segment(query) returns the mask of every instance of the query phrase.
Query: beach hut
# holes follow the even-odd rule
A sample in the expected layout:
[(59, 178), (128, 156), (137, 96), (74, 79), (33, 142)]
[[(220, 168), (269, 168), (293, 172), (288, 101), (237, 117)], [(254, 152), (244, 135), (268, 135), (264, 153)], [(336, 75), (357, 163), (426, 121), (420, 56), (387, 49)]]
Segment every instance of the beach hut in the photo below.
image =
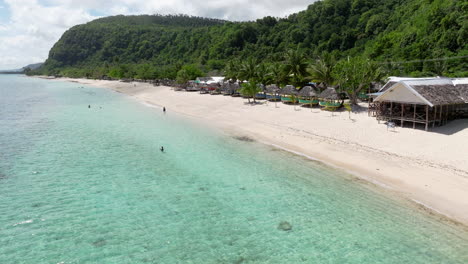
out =
[(297, 101), (296, 97), (298, 93), (295, 87), (291, 85), (286, 85), (286, 86), (282, 88), (279, 92), (279, 93), (281, 96), (281, 101), (284, 103), (291, 103), (293, 104), (297, 102)]
[(231, 96), (236, 97), (237, 97), (241, 96), (239, 90), (240, 92), (240, 88), (241, 88), (239, 83), (237, 82), (235, 83), (230, 84)]
[(237, 83), (226, 82), (222, 85), (221, 89), (221, 93), (224, 95), (237, 96), (239, 96), (239, 92), (237, 91), (241, 88), (240, 87)]
[(310, 105), (310, 107), (319, 103), (319, 101), (317, 98), (319, 94), (319, 93), (318, 89), (313, 86), (304, 86), (298, 93), (299, 99), (299, 103), (303, 105)]
[(421, 78), (405, 77), (401, 77), (391, 76), (387, 78), (387, 82), (381, 88), (376, 91), (370, 92), (367, 94), (369, 102), (368, 109), (368, 116), (376, 116), (377, 104), (379, 103), (375, 103), (374, 100), (395, 84), (399, 82), (399, 81), (410, 80), (431, 80), (440, 78), (438, 77), (427, 77)]
[(331, 110), (333, 111), (342, 106), (343, 102), (343, 101), (340, 95), (336, 92), (335, 88), (331, 87), (329, 87), (322, 91), (318, 97), (319, 97), (319, 104), (322, 108), (322, 110)]
[(189, 80), (185, 89), (187, 91), (199, 91), (199, 89), (198, 85), (194, 80), (190, 80), (190, 82)]
[(380, 121), (397, 122), (403, 127), (405, 122), (412, 123), (414, 129), (417, 123), (424, 124), (426, 132), (430, 126), (441, 125), (445, 124), (448, 120), (465, 116), (468, 111), (468, 78), (459, 79), (441, 78), (418, 78), (420, 79), (402, 80), (395, 83), (382, 92), (374, 101), (376, 105), (376, 118)]
[(265, 87), (266, 96), (267, 100), (272, 101), (277, 101), (281, 100), (281, 96), (279, 94), (280, 89), (276, 84), (272, 84)]
[(207, 88), (210, 94), (212, 95), (216, 95), (221, 94), (221, 85), (219, 83), (215, 82), (212, 82), (207, 84)]
[(255, 99), (266, 99), (266, 89), (265, 85), (261, 84), (258, 84), (259, 89), (260, 87), (261, 92), (260, 92), (255, 95)]
[(226, 95), (231, 95), (230, 87), (230, 83), (228, 82), (223, 82), (220, 89), (221, 93), (221, 94)]

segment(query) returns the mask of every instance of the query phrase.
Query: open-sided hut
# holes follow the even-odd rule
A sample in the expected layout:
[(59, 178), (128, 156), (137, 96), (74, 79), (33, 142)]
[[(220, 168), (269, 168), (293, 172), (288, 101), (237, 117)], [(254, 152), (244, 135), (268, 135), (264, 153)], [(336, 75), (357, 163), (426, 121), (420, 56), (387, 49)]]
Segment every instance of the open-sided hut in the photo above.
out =
[(403, 127), (405, 122), (409, 122), (413, 124), (413, 129), (419, 123), (424, 124), (426, 132), (431, 124), (432, 126), (445, 124), (448, 120), (456, 118), (467, 114), (468, 96), (468, 78), (462, 79), (436, 78), (428, 79), (424, 79), (402, 80), (392, 85), (374, 100), (376, 107), (376, 116), (378, 120), (397, 122)]
[(213, 95), (221, 94), (221, 85), (218, 83), (208, 83), (207, 86), (209, 93)]
[(299, 103), (305, 105), (311, 105), (309, 106), (317, 105), (319, 102), (317, 98), (319, 94), (319, 93), (318, 89), (312, 86), (304, 86), (298, 93), (299, 99)]
[(318, 97), (319, 97), (319, 105), (324, 108), (322, 109), (329, 110), (335, 110), (340, 107), (342, 106), (343, 101), (341, 97), (336, 91), (336, 89), (332, 87), (329, 87), (322, 91)]
[(191, 80), (187, 82), (187, 86), (185, 88), (186, 91), (199, 91), (199, 89), (200, 89), (198, 85), (194, 80)]
[(267, 85), (265, 89), (266, 94), (266, 98), (271, 101), (277, 101), (281, 100), (281, 96), (279, 95), (280, 89), (276, 84), (270, 84), (272, 85)]
[(234, 83), (230, 84), (230, 86), (231, 96), (236, 97), (242, 96), (240, 95), (240, 91), (241, 87), (240, 84), (236, 82), (237, 83)]
[(266, 89), (265, 85), (261, 84), (259, 84), (257, 85), (260, 91), (261, 92), (259, 92), (255, 95), (255, 99), (266, 99)]
[(222, 90), (222, 94), (226, 95), (235, 96), (239, 96), (239, 91), (238, 91), (240, 88), (239, 84), (236, 83), (226, 82), (224, 83), (223, 84), (221, 90)]
[(287, 85), (281, 89), (279, 93), (280, 93), (281, 97), (281, 101), (284, 103), (296, 103), (296, 100), (292, 100), (294, 99), (293, 97), (297, 96), (298, 92), (294, 86), (292, 85)]
[(422, 78), (402, 77), (391, 76), (387, 78), (387, 80), (386, 84), (381, 87), (377, 92), (372, 92), (368, 94), (367, 94), (369, 98), (368, 113), (369, 116), (376, 116), (376, 112), (378, 103), (374, 103), (375, 97), (376, 98), (382, 94), (395, 84), (399, 82), (399, 81), (420, 80), (432, 80), (439, 79), (439, 77), (426, 77)]

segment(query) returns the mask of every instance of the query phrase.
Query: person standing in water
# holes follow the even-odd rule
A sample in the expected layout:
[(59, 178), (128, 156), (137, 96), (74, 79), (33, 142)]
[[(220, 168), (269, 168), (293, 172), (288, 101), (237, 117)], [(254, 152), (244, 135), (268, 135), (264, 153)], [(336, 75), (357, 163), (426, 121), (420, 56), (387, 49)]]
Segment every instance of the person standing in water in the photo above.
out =
[(164, 152), (164, 148), (165, 147), (161, 146), (160, 151), (163, 152)]
[(165, 113), (166, 112), (166, 108), (164, 106), (163, 108), (163, 112)]
[(90, 104), (89, 106), (88, 104), (88, 108), (91, 108)]

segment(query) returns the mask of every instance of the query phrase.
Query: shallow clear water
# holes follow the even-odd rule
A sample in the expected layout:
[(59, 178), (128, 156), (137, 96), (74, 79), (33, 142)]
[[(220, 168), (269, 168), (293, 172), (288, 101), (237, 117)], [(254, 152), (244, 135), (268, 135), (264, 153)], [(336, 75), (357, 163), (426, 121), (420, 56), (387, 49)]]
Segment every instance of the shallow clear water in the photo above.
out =
[[(171, 113), (171, 108), (165, 116), (160, 109), (146, 107), (120, 94), (79, 84), (0, 75), (0, 263), (468, 263), (468, 230), (429, 215), (401, 200), (357, 180), (351, 176), (309, 160), (253, 142), (240, 141), (201, 127)], [(278, 228), (285, 220), (293, 228), (287, 232)], [(158, 151), (161, 144), (166, 148), (165, 154)]]

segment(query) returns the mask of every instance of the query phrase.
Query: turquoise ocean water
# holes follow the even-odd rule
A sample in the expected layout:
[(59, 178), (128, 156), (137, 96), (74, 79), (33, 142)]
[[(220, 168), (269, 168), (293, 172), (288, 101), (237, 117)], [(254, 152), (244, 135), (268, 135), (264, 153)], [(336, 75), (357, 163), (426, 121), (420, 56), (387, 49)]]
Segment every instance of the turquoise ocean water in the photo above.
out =
[[(383, 190), (358, 181), (353, 177), (315, 162), (253, 142), (240, 141), (202, 127), (172, 113), (170, 108), (165, 116), (161, 110), (144, 106), (125, 96), (108, 90), (69, 83), (14, 76), (0, 75), (0, 263), (296, 263), (468, 263), (468, 234), (467, 230), (419, 210), (402, 200), (391, 196)], [(278, 228), (281, 222), (288, 222), (292, 228), (286, 231)], [(166, 148), (165, 154), (159, 151), (161, 144)]]

